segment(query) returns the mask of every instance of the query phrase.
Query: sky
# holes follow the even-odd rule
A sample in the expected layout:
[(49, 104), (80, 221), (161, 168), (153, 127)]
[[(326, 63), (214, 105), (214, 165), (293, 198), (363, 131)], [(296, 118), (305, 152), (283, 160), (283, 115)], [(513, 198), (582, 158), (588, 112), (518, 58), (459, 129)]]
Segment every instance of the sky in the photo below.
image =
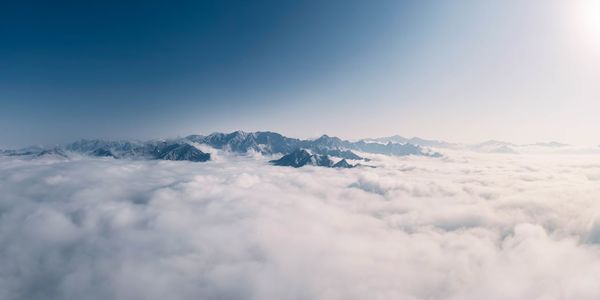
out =
[(578, 144), (599, 145), (600, 82), (600, 0), (530, 1), (385, 1), (123, 1), (24, 1), (3, 2), (0, 6), (0, 148), (66, 142), (81, 138), (145, 139), (238, 130), (270, 130), (297, 137), (314, 137), (325, 133), (351, 139), (396, 134), (461, 142), (476, 142), (493, 139), (524, 143), (554, 140)]

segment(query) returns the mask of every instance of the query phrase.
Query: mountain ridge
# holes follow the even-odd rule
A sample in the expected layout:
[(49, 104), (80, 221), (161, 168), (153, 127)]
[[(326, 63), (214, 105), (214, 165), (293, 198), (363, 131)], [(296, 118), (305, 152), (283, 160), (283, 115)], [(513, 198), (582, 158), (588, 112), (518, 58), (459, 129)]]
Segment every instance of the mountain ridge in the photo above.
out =
[[(288, 155), (300, 149), (309, 150), (314, 158), (322, 158), (337, 157), (345, 160), (339, 166), (352, 166), (346, 160), (361, 160), (368, 161), (368, 159), (360, 156), (356, 152), (397, 156), (415, 155), (433, 157), (438, 157), (442, 154), (408, 143), (404, 144), (390, 143), (385, 144), (362, 141), (353, 142), (325, 134), (315, 139), (300, 139), (288, 137), (278, 133), (269, 131), (245, 132), (240, 130), (229, 133), (214, 132), (208, 135), (191, 135), (181, 138), (148, 141), (128, 140), (113, 141), (98, 139), (82, 139), (63, 145), (50, 148), (40, 147), (39, 151), (23, 150), (12, 150), (0, 152), (11, 155), (28, 155), (51, 151), (56, 153), (71, 152), (91, 156), (101, 157), (150, 159), (177, 160), (200, 162), (211, 160), (210, 154), (204, 152), (194, 145), (206, 145), (212, 148), (239, 154), (247, 154), (253, 152), (269, 155), (281, 154)], [(333, 163), (327, 163), (322, 166), (333, 167)]]

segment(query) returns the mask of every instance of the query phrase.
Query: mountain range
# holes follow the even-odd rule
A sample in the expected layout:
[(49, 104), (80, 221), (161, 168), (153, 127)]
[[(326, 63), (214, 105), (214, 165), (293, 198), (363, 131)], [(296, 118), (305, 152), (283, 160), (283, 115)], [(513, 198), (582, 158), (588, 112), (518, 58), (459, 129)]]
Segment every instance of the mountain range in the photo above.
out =
[[(324, 135), (316, 139), (299, 139), (287, 137), (275, 132), (252, 132), (236, 131), (231, 133), (215, 133), (208, 135), (192, 135), (182, 138), (166, 140), (138, 141), (134, 140), (118, 141), (108, 141), (96, 139), (90, 140), (83, 139), (75, 142), (50, 148), (38, 147), (33, 147), (17, 150), (3, 150), (1, 154), (12, 156), (56, 156), (65, 157), (72, 153), (101, 157), (173, 160), (179, 160), (201, 162), (210, 160), (211, 156), (198, 148), (199, 145), (205, 145), (213, 148), (240, 154), (255, 152), (267, 155), (283, 154), (282, 158), (273, 162), (274, 165), (296, 166), (311, 165), (330, 167), (353, 167), (347, 160), (359, 160), (368, 161), (368, 159), (360, 156), (356, 152), (397, 156), (416, 155), (434, 157), (438, 157), (442, 154), (408, 143), (379, 143), (364, 141), (353, 142), (330, 136)], [(335, 157), (341, 159), (338, 163), (333, 163), (330, 157)]]
[(563, 148), (570, 145), (553, 142), (520, 145), (507, 142), (492, 140), (477, 144), (459, 144), (436, 140), (429, 140), (416, 137), (407, 138), (397, 135), (386, 137), (350, 141), (326, 135), (313, 139), (300, 139), (288, 137), (275, 132), (266, 131), (252, 132), (236, 131), (229, 133), (214, 133), (207, 135), (190, 135), (182, 138), (144, 141), (134, 140), (115, 141), (96, 139), (83, 139), (67, 144), (49, 147), (34, 146), (15, 150), (0, 150), (0, 155), (13, 156), (45, 157), (49, 156), (65, 158), (73, 154), (79, 154), (97, 157), (111, 157), (117, 159), (127, 158), (134, 159), (151, 159), (202, 162), (211, 160), (211, 154), (205, 152), (207, 147), (238, 154), (259, 153), (266, 155), (282, 155), (281, 159), (270, 161), (274, 165), (283, 165), (295, 167), (310, 165), (329, 167), (353, 167), (360, 164), (355, 161), (370, 161), (360, 153), (399, 156), (411, 155), (433, 157), (441, 157), (440, 153), (432, 151), (431, 149), (468, 149), (473, 151), (489, 153), (519, 153), (514, 149), (524, 149), (528, 147)]
[(551, 149), (556, 149), (568, 147), (571, 145), (554, 141), (546, 142), (540, 142), (532, 144), (518, 144), (495, 140), (490, 140), (475, 144), (465, 144), (453, 143), (440, 140), (423, 139), (418, 137), (406, 138), (399, 135), (387, 136), (389, 137), (371, 138), (363, 139), (362, 141), (373, 143), (389, 143), (410, 144), (422, 147), (444, 149), (467, 149), (478, 152), (491, 153), (518, 153), (517, 149), (532, 147)]
[(459, 146), (456, 144), (447, 142), (439, 140), (435, 140), (423, 139), (418, 137), (408, 138), (403, 137), (399, 135), (392, 135), (394, 136), (375, 138), (371, 138), (363, 139), (363, 141), (368, 142), (382, 143), (386, 143), (393, 142), (391, 143), (410, 144), (415, 145), (423, 147), (448, 148)]

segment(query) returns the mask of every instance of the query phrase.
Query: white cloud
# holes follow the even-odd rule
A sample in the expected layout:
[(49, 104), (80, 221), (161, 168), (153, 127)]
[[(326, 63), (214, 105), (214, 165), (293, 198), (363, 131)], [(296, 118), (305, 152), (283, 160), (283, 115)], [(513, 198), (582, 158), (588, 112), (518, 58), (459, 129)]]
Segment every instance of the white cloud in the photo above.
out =
[(567, 154), (545, 155), (494, 155), (449, 150), (445, 159), (372, 156), (375, 167), (340, 170), (312, 167), (297, 169), (267, 165), (267, 157), (236, 157), (217, 152), (218, 160), (206, 163), (77, 158), (73, 160), (0, 158), (0, 299), (395, 299), (600, 299), (600, 216), (600, 183), (594, 176), (600, 173), (600, 156)]

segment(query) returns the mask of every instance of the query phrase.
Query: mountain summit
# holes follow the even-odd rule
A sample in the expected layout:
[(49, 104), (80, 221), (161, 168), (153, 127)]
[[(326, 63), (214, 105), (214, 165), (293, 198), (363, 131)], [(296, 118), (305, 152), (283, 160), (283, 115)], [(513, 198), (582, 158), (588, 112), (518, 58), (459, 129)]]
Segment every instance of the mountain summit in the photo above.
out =
[(298, 149), (293, 152), (284, 156), (277, 160), (273, 160), (269, 162), (272, 164), (278, 166), (288, 166), (296, 168), (302, 167), (307, 165), (316, 166), (335, 168), (353, 168), (354, 166), (350, 164), (344, 159), (340, 160), (339, 162), (335, 163), (326, 155), (321, 155), (312, 153), (308, 150), (304, 149)]

